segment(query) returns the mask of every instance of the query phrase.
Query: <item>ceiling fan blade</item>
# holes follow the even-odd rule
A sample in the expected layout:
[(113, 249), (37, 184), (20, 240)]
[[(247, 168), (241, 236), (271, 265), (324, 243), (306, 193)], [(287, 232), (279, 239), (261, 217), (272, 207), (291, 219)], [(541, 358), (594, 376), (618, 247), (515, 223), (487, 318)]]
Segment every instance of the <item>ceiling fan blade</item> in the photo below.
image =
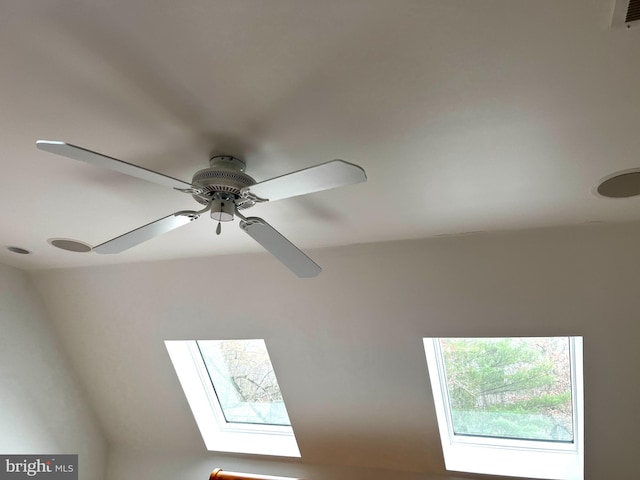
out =
[(334, 160), (325, 163), (277, 177), (270, 179), (242, 189), (241, 193), (257, 197), (261, 199), (271, 201), (308, 194), (367, 181), (365, 170), (357, 165), (341, 160)]
[(107, 241), (91, 249), (100, 254), (116, 254), (133, 247), (139, 244), (184, 225), (198, 218), (195, 212), (179, 212), (167, 216)]
[(240, 228), (255, 240), (274, 256), (297, 276), (301, 278), (308, 278), (317, 276), (323, 269), (319, 266), (285, 237), (276, 230), (263, 219), (256, 217), (249, 217), (240, 221)]
[(97, 166), (116, 171), (157, 184), (181, 190), (189, 190), (194, 189), (192, 185), (188, 183), (172, 177), (135, 165), (80, 147), (60, 141), (37, 140), (36, 145), (38, 149), (88, 163)]

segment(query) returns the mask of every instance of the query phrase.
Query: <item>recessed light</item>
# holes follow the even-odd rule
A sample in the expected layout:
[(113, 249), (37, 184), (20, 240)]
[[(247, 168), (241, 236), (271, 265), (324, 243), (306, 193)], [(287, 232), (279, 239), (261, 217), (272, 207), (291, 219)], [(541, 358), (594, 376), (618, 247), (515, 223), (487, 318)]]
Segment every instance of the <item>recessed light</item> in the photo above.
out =
[(13, 253), (21, 254), (25, 255), (30, 254), (32, 253), (30, 251), (20, 247), (14, 246), (8, 246), (7, 249), (8, 250)]
[(46, 241), (54, 247), (68, 251), (81, 253), (88, 252), (92, 250), (91, 246), (85, 243), (78, 241), (70, 239), (60, 238), (53, 238)]
[(617, 172), (610, 175), (601, 180), (595, 190), (596, 195), (608, 198), (627, 198), (640, 195), (640, 169), (632, 169)]

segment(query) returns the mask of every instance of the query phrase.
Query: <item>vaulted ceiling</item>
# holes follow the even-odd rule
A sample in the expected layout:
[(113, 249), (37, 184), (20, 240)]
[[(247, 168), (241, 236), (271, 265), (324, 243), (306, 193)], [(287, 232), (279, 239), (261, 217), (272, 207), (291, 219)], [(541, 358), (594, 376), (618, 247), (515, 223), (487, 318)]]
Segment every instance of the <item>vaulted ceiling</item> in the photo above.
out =
[[(420, 337), (434, 335), (585, 335), (586, 371), (591, 385), (585, 399), (594, 411), (611, 410), (613, 418), (588, 414), (590, 425), (604, 436), (588, 446), (594, 472), (604, 473), (607, 459), (617, 455), (632, 460), (622, 414), (640, 393), (640, 385), (616, 383), (622, 376), (635, 377), (632, 334), (620, 341), (601, 319), (604, 315), (624, 331), (639, 333), (627, 313), (640, 306), (632, 287), (635, 264), (627, 258), (640, 234), (612, 224), (640, 221), (640, 197), (612, 201), (593, 194), (595, 184), (610, 173), (640, 167), (637, 120), (640, 109), (640, 29), (611, 29), (612, 0), (423, 0), (255, 0), (123, 1), (55, 0), (44, 2), (0, 0), (0, 202), (0, 262), (30, 271), (112, 446), (143, 451), (202, 452), (203, 446), (161, 341), (168, 339), (215, 338), (266, 338), (299, 440), (304, 462), (444, 474)], [(67, 252), (48, 245), (48, 238), (69, 238), (95, 245), (168, 214), (199, 206), (186, 194), (35, 149), (37, 139), (62, 140), (187, 181), (216, 153), (240, 156), (258, 181), (339, 157), (366, 169), (368, 183), (253, 207), (251, 214), (261, 216), (326, 268), (312, 281), (296, 280), (232, 223), (215, 236), (216, 223), (206, 217), (116, 256)], [(557, 227), (533, 233), (495, 233), (443, 239), (438, 236)], [(616, 386), (624, 393), (610, 400), (601, 393)], [(7, 245), (28, 249), (32, 255), (10, 253)], [(589, 342), (590, 337), (610, 340), (608, 348)], [(611, 257), (595, 260), (605, 244)]]
[(19, 257), (2, 249), (0, 260), (25, 269), (60, 267), (257, 251), (261, 248), (231, 224), (216, 238), (214, 222), (203, 219), (116, 257), (73, 254), (50, 247), (47, 238), (69, 238), (95, 245), (173, 212), (199, 206), (186, 194), (36, 150), (36, 139), (62, 140), (189, 181), (194, 172), (207, 166), (210, 153), (234, 154), (246, 160), (248, 172), (258, 181), (337, 158), (360, 164), (370, 177), (366, 184), (255, 207), (251, 213), (265, 218), (300, 247), (309, 248), (473, 232), (640, 219), (636, 200), (607, 201), (592, 195), (593, 185), (611, 172), (638, 167), (639, 138), (635, 133), (639, 96), (638, 30), (610, 29), (613, 0), (535, 1), (340, 1), (228, 1), (150, 2), (57, 0), (49, 2), (3, 1), (0, 23), (2, 167), (0, 198), (7, 207), (0, 220), (4, 246), (15, 245), (35, 252), (32, 257)]

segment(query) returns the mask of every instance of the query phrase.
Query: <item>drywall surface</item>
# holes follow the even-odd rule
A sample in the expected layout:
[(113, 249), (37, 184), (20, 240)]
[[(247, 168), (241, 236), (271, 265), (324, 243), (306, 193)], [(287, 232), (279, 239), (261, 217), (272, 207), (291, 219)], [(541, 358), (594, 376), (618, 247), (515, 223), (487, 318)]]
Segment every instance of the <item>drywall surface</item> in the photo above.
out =
[[(308, 252), (325, 269), (316, 279), (298, 280), (267, 254), (239, 255), (39, 272), (33, 278), (113, 447), (124, 453), (111, 458), (108, 480), (128, 479), (126, 471), (154, 471), (147, 478), (174, 480), (174, 465), (184, 466), (183, 480), (199, 480), (210, 466), (279, 475), (301, 472), (307, 479), (335, 478), (332, 468), (352, 468), (373, 480), (392, 477), (413, 479), (446, 476), (422, 341), (422, 337), (580, 335), (584, 337), (585, 459), (586, 479), (640, 478), (637, 449), (640, 350), (637, 345), (640, 334), (640, 224), (507, 232), (321, 249)], [(291, 460), (207, 453), (166, 351), (164, 340), (265, 338), (303, 458)], [(195, 458), (194, 468), (185, 467)], [(132, 468), (139, 457), (139, 469)]]
[(50, 325), (47, 315), (27, 276), (23, 272), (0, 264), (0, 454), (79, 454), (79, 479), (98, 480), (103, 479), (106, 467), (107, 445), (103, 435), (65, 356), (58, 347), (57, 336)]
[[(254, 474), (280, 476), (310, 480), (366, 480), (377, 479), (412, 480), (461, 480), (459, 476), (443, 476), (392, 470), (337, 466), (300, 464), (283, 461), (274, 462), (258, 457), (249, 457), (220, 455), (213, 452), (200, 454), (137, 452), (126, 449), (116, 449), (109, 457), (108, 480), (134, 480), (147, 479), (172, 480), (176, 479), (193, 480), (208, 480), (211, 473), (215, 468), (221, 468), (226, 471)], [(482, 480), (492, 480), (490, 476)]]

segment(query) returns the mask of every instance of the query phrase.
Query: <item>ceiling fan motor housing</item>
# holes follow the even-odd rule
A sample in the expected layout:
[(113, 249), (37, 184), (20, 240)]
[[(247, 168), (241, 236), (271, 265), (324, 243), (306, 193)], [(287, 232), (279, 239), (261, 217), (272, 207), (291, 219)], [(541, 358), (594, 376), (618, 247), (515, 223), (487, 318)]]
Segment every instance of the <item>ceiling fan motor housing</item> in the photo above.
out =
[[(196, 172), (191, 183), (203, 191), (192, 196), (196, 201), (204, 205), (212, 204), (211, 216), (217, 220), (224, 221), (232, 220), (235, 211), (234, 204), (239, 209), (245, 209), (255, 205), (254, 201), (240, 196), (240, 189), (257, 184), (255, 180), (244, 172), (245, 162), (232, 156), (221, 155), (210, 158), (210, 167)], [(215, 216), (218, 212), (222, 218)], [(225, 220), (229, 213), (231, 217)]]

